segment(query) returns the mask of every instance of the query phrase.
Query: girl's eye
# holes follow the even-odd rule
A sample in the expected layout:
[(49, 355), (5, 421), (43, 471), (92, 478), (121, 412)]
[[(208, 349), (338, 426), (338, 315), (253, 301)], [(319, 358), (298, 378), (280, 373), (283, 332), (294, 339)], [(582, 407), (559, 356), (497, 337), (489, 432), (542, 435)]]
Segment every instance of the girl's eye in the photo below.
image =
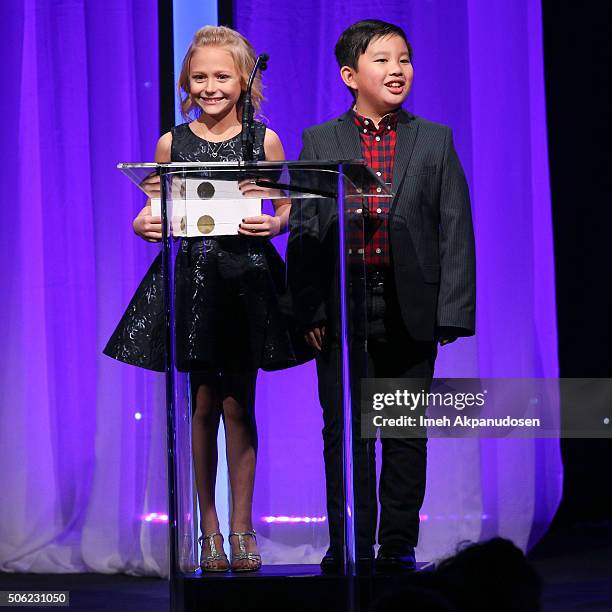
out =
[(404, 59), (400, 61), (402, 62), (401, 63), (405, 64), (409, 64), (412, 62), (408, 59)]
[(378, 62), (384, 62), (388, 61), (384, 58), (380, 58), (374, 61)]
[(220, 80), (225, 80), (229, 78), (229, 75), (219, 75), (218, 78)]

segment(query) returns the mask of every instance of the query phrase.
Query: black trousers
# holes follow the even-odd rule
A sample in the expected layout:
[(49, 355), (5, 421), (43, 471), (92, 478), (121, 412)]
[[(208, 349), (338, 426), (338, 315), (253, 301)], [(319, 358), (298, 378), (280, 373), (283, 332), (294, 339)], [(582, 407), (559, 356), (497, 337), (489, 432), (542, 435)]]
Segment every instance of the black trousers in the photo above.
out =
[[(355, 339), (350, 348), (352, 401), (354, 519), (358, 557), (370, 557), (375, 540), (378, 517), (375, 452), (376, 440), (360, 438), (360, 379), (365, 376), (376, 378), (415, 378), (431, 380), (437, 351), (436, 342), (416, 342), (408, 334), (402, 320), (391, 270), (369, 272), (364, 294), (367, 314), (367, 344)], [(424, 498), (426, 481), (426, 438), (382, 438), (382, 464), (379, 491), (381, 509), (378, 542), (385, 553), (404, 554), (418, 543), (419, 513)], [(330, 549), (340, 555), (344, 541), (343, 416), (340, 344), (331, 338), (317, 358), (318, 388), (324, 423), (323, 432), (328, 521), (330, 536)], [(357, 306), (351, 312), (360, 313)]]

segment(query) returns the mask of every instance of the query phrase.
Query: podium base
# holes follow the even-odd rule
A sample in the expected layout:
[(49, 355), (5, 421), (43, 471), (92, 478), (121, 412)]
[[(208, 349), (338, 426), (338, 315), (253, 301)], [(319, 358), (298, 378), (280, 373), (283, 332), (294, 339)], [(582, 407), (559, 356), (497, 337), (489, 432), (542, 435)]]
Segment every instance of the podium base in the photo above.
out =
[[(269, 612), (342, 612), (351, 610), (349, 601), (353, 599), (356, 605), (352, 606), (352, 610), (367, 610), (371, 601), (400, 586), (405, 582), (405, 573), (378, 574), (349, 578), (343, 575), (323, 574), (318, 565), (264, 565), (259, 572), (236, 574), (229, 573), (218, 574), (197, 572), (182, 578), (184, 612), (193, 612), (205, 610), (243, 611), (259, 609)], [(417, 563), (417, 571), (426, 571), (434, 567), (428, 563)]]

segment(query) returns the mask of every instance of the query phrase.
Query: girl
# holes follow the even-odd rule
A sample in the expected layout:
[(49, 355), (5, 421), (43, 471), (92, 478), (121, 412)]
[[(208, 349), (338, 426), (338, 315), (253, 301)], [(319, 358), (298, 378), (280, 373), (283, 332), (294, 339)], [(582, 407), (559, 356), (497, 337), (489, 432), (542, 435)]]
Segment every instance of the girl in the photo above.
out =
[[(189, 372), (192, 395), (192, 444), (196, 483), (201, 512), (202, 550), (200, 565), (204, 571), (255, 571), (262, 567), (251, 516), (257, 448), (257, 434), (254, 413), (254, 398), (257, 369), (274, 370), (304, 362), (296, 355), (277, 297), (284, 288), (283, 262), (268, 239), (286, 230), (290, 205), (289, 200), (274, 200), (275, 214), (244, 218), (237, 236), (182, 239), (176, 261), (175, 298), (178, 369)], [(208, 26), (197, 31), (184, 59), (178, 83), (182, 114), (187, 121), (160, 137), (155, 154), (156, 162), (185, 161), (232, 161), (241, 160), (241, 123), (242, 103), (248, 78), (257, 58), (248, 40), (229, 28)], [(109, 356), (143, 367), (162, 370), (164, 361), (162, 297), (159, 256), (140, 286), (105, 351)], [(231, 564), (225, 555), (215, 504), (215, 484), (217, 465), (217, 436), (220, 418), (224, 419), (232, 503), (230, 522)], [(256, 160), (284, 160), (284, 151), (278, 135), (256, 120), (254, 127), (254, 154)], [(134, 232), (149, 242), (161, 241), (161, 218), (152, 216), (149, 202), (133, 221)], [(251, 91), (256, 111), (263, 97), (259, 74)], [(245, 180), (240, 186), (244, 194), (263, 190)]]

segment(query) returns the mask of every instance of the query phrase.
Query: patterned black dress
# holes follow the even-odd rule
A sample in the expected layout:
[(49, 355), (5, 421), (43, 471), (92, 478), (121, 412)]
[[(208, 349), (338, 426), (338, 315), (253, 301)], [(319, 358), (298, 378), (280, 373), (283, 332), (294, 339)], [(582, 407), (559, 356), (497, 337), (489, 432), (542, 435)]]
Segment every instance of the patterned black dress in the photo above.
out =
[[(238, 235), (233, 236), (185, 238), (181, 240), (175, 267), (176, 352), (178, 369), (182, 371), (224, 370), (229, 371), (242, 371), (255, 369), (274, 370), (295, 366), (313, 357), (295, 329), (285, 284), (284, 262), (268, 239)], [(160, 254), (148, 270), (117, 327), (104, 350), (104, 354), (121, 361), (152, 370), (164, 371), (166, 356), (161, 268)], [(172, 129), (171, 160), (181, 162), (236, 161), (241, 159), (241, 135), (219, 143), (206, 141), (195, 135), (186, 123)], [(254, 127), (254, 158), (263, 161), (265, 126), (257, 121)]]

